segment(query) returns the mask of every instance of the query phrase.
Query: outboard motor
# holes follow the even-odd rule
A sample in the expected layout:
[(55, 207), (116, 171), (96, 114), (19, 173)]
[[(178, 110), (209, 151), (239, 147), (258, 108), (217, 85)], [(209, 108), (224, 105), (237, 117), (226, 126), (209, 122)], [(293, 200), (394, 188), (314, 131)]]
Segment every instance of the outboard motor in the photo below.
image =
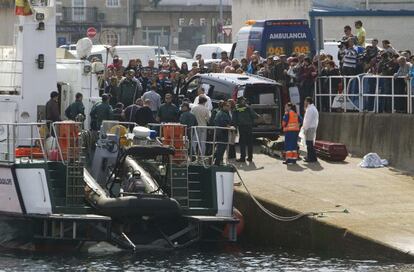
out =
[(110, 173), (111, 169), (113, 169), (116, 163), (119, 153), (119, 149), (118, 140), (116, 135), (106, 134), (108, 135), (102, 134), (96, 144), (96, 147), (92, 163), (92, 175), (101, 185), (105, 184)]

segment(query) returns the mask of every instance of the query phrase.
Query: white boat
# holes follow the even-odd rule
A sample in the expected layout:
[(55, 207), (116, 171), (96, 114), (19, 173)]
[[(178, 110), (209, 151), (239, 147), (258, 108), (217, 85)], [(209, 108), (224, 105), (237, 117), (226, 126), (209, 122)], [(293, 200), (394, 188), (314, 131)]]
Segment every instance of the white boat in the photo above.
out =
[[(0, 64), (0, 246), (31, 250), (53, 249), (78, 249), (87, 242), (106, 241), (118, 247), (128, 249), (149, 248), (179, 248), (202, 240), (236, 241), (238, 220), (233, 213), (233, 188), (234, 168), (229, 165), (215, 166), (210, 163), (215, 153), (192, 162), (189, 150), (193, 150), (186, 134), (186, 128), (178, 124), (166, 124), (154, 127), (159, 133), (157, 137), (148, 138), (133, 133), (136, 124), (105, 122), (96, 141), (80, 122), (64, 121), (46, 125), (44, 105), (49, 98), (50, 92), (57, 89), (61, 95), (61, 111), (74, 99), (75, 90), (83, 93), (86, 110), (100, 99), (97, 86), (97, 76), (87, 67), (91, 64), (86, 60), (57, 61), (55, 53), (55, 10), (54, 1), (42, 1), (42, 3), (32, 7), (34, 15), (19, 18), (16, 49), (4, 50)], [(213, 139), (207, 144), (212, 146), (229, 143), (218, 143)], [(68, 72), (60, 74), (58, 78), (57, 69)]]

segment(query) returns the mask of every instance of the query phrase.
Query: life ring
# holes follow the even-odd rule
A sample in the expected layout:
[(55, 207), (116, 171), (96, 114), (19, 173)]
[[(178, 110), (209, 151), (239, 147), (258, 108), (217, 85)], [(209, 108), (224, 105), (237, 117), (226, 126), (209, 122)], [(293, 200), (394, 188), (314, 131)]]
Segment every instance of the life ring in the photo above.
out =
[[(239, 221), (236, 225), (236, 230), (237, 236), (239, 236), (243, 233), (245, 224), (243, 215), (242, 214), (237, 208), (233, 208), (233, 214)], [(232, 224), (226, 224), (222, 233), (222, 236), (228, 239), (229, 237), (229, 233), (231, 225)]]

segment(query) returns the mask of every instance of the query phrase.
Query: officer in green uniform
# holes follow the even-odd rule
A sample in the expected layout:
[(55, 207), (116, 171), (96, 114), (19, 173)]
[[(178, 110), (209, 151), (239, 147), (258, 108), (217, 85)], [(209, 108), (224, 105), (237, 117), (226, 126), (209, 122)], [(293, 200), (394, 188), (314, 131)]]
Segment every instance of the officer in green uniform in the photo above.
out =
[(76, 93), (75, 100), (75, 101), (66, 108), (65, 112), (65, 116), (69, 119), (75, 121), (76, 121), (79, 114), (81, 114), (83, 117), (84, 119), (85, 115), (85, 111), (84, 113), (85, 108), (83, 102), (82, 103), (83, 95), (80, 93)]
[(173, 104), (172, 103), (172, 98), (173, 98), (171, 94), (166, 94), (165, 97), (165, 103), (161, 105), (158, 111), (158, 120), (160, 123), (177, 122), (178, 120), (178, 115), (179, 109)]
[[(222, 143), (218, 143), (216, 148), (215, 155), (215, 159), (214, 164), (218, 166), (223, 162), (223, 158), (226, 148), (226, 144), (224, 144), (228, 142), (228, 131), (223, 129), (218, 129), (216, 133), (216, 142), (220, 142)], [(220, 127), (230, 127), (231, 121), (230, 115), (229, 114), (230, 106), (228, 102), (224, 102), (221, 111), (220, 109), (216, 115), (214, 122), (215, 126)]]
[(103, 94), (102, 97), (102, 102), (99, 102), (94, 105), (90, 113), (91, 119), (91, 129), (97, 131), (99, 131), (103, 121), (106, 120), (111, 120), (112, 118), (112, 112), (113, 112), (112, 108), (109, 104), (109, 97), (107, 94)]
[(253, 161), (253, 136), (252, 132), (253, 130), (254, 120), (260, 116), (247, 105), (244, 97), (238, 98), (238, 103), (233, 113), (233, 121), (234, 125), (238, 128), (239, 134), (240, 155), (240, 159), (236, 160), (238, 162), (245, 162), (246, 158), (246, 145), (248, 150), (247, 161)]
[(129, 70), (126, 75), (126, 78), (122, 79), (122, 80), (119, 84), (119, 93), (118, 102), (120, 102), (126, 107), (134, 103), (136, 99), (140, 97), (142, 93), (142, 87), (140, 83), (136, 80), (134, 78), (135, 74), (135, 70)]

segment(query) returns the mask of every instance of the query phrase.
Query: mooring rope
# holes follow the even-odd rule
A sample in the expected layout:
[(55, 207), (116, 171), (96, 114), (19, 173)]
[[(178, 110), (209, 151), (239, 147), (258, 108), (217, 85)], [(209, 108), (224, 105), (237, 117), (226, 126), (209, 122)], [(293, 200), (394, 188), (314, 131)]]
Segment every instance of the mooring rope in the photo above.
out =
[(308, 216), (315, 216), (319, 215), (321, 216), (326, 213), (349, 213), (346, 209), (341, 211), (337, 211), (331, 210), (333, 211), (318, 212), (314, 212), (300, 213), (296, 215), (292, 216), (281, 216), (274, 213), (269, 210), (262, 205), (250, 191), (246, 185), (244, 181), (236, 167), (234, 165), (234, 168), (242, 184), (251, 198), (255, 203), (261, 210), (272, 218), (279, 221), (286, 222), (290, 222), (295, 221), (303, 217)]

